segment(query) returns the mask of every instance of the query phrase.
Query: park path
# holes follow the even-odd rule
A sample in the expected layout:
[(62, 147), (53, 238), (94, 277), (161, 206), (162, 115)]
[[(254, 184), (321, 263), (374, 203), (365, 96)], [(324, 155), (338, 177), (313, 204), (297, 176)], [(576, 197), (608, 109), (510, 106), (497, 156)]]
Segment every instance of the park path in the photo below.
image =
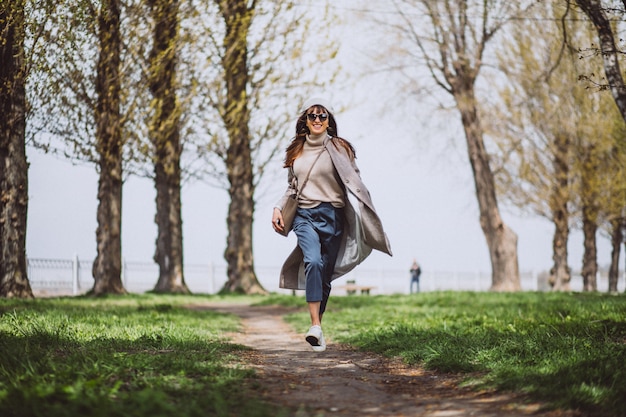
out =
[(388, 417), (459, 417), (463, 416), (498, 417), (509, 416), (574, 417), (579, 415), (573, 412), (553, 411), (542, 411), (538, 404), (530, 403), (521, 395), (474, 391), (458, 386), (460, 380), (457, 376), (439, 374), (419, 368), (406, 366), (400, 361), (369, 353), (360, 352), (332, 341), (332, 334), (326, 337), (328, 346), (326, 351), (319, 353), (313, 352), (302, 334), (295, 333), (282, 319), (283, 314), (296, 310), (273, 306), (253, 306), (237, 304), (208, 304), (193, 308), (207, 308), (236, 315), (242, 319), (243, 327), (241, 332), (227, 335), (236, 343), (247, 346), (254, 349), (242, 355), (245, 365), (256, 369), (259, 394), (268, 402), (288, 407), (293, 410), (293, 417), (361, 417), (365, 416)]

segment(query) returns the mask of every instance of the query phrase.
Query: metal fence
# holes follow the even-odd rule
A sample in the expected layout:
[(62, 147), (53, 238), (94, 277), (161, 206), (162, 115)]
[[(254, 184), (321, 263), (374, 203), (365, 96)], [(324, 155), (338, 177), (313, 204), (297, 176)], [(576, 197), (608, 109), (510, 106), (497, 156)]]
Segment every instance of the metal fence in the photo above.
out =
[[(93, 287), (92, 262), (78, 259), (52, 259), (28, 258), (28, 273), (31, 286), (36, 296), (80, 295), (85, 293)], [(405, 294), (410, 292), (410, 279), (408, 270), (379, 269), (365, 268), (361, 266), (336, 281), (338, 288), (349, 279), (360, 285), (376, 287), (370, 292), (374, 294)], [(431, 271), (422, 272), (420, 280), (420, 291), (437, 291), (444, 290), (467, 291), (487, 291), (491, 284), (491, 272), (470, 272)], [(209, 263), (205, 265), (197, 264), (188, 264), (184, 265), (185, 282), (192, 293), (216, 294), (227, 281), (226, 265)], [(144, 262), (123, 262), (122, 281), (127, 291), (135, 294), (153, 290), (158, 278), (158, 264)], [(292, 291), (278, 288), (279, 267), (271, 266), (256, 266), (256, 274), (262, 286), (270, 292), (291, 294)], [(549, 291), (545, 273), (527, 271), (519, 274), (523, 291)], [(578, 274), (573, 274), (571, 283), (572, 291), (582, 291), (582, 277)], [(598, 290), (605, 293), (608, 288), (608, 277), (601, 273), (598, 277)], [(622, 273), (617, 287), (620, 292), (624, 292), (624, 274)], [(345, 295), (345, 290), (337, 289), (332, 292), (338, 295)]]
[[(28, 274), (30, 283), (34, 293), (39, 296), (74, 295), (84, 294), (93, 287), (94, 281), (92, 274), (93, 262), (79, 259), (54, 259), (28, 258)], [(226, 281), (226, 266), (204, 265), (189, 264), (184, 266), (185, 282), (192, 293), (204, 293), (213, 294), (217, 292)], [(122, 282), (127, 291), (134, 293), (140, 293), (152, 290), (156, 284), (159, 272), (157, 264), (146, 262), (124, 262), (122, 269)], [(219, 275), (222, 279), (216, 279)]]

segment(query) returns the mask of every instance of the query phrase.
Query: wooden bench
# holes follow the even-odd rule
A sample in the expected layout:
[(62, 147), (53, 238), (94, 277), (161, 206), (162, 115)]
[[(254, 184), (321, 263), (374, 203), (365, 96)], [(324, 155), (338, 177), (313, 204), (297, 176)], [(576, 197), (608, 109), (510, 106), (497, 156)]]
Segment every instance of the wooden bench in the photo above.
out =
[(345, 285), (338, 286), (333, 288), (341, 289), (345, 289), (347, 295), (355, 295), (358, 291), (362, 295), (369, 295), (371, 290), (378, 287), (373, 286), (357, 285), (354, 280), (348, 280)]

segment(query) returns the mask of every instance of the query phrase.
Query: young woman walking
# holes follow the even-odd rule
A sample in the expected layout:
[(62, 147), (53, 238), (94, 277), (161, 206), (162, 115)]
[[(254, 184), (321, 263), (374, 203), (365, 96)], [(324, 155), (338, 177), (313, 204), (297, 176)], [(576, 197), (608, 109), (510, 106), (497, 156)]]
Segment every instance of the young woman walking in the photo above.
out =
[(332, 107), (327, 100), (315, 98), (305, 102), (296, 123), (296, 135), (286, 150), (284, 165), (288, 170), (288, 188), (273, 210), (272, 223), (275, 232), (286, 233), (282, 210), (290, 197), (297, 194), (297, 209), (291, 227), (297, 237), (298, 244), (281, 269), (280, 288), (304, 289), (311, 320), (311, 326), (305, 336), (306, 341), (318, 352), (327, 349), (321, 325), (331, 290), (331, 281), (348, 272), (364, 260), (375, 249), (391, 255), (389, 242), (374, 208), (369, 192), (361, 179), (355, 160), (355, 151), (350, 142), (338, 136), (337, 126)]

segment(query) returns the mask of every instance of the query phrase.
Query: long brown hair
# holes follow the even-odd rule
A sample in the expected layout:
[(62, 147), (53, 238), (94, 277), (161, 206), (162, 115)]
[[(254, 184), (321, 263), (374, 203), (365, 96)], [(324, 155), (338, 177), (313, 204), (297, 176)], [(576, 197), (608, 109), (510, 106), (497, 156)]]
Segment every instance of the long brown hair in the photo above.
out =
[[(306, 140), (306, 137), (310, 132), (307, 125), (307, 113), (310, 108), (309, 108), (300, 115), (296, 123), (296, 134), (292, 141), (287, 148), (284, 164), (285, 168), (293, 165), (293, 161), (301, 154)], [(346, 151), (351, 159), (355, 159), (356, 155), (355, 150), (351, 143), (344, 139), (337, 136), (338, 133), (336, 121), (332, 113), (330, 112), (324, 107), (320, 105), (315, 105), (311, 107), (318, 112), (324, 112), (329, 114), (329, 126), (326, 131), (331, 138), (331, 141), (335, 147), (342, 146)]]

